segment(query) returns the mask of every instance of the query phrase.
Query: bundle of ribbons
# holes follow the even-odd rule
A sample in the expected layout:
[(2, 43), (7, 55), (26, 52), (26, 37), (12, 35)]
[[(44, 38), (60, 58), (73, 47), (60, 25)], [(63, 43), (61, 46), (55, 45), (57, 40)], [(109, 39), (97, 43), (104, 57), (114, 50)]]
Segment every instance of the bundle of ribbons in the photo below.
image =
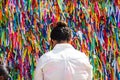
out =
[(10, 67), (10, 73), (12, 80), (23, 80), (34, 79), (34, 71), (36, 66), (36, 62), (37, 62), (40, 56), (51, 49), (50, 46), (49, 41), (50, 37), (50, 33), (53, 26), (48, 26), (52, 23), (55, 23), (62, 20), (68, 23), (68, 25), (72, 30), (73, 35), (72, 39), (73, 39), (71, 44), (77, 49), (85, 53), (89, 58), (91, 65), (92, 63), (93, 69), (93, 79), (96, 80), (120, 80), (120, 1), (118, 0), (0, 0), (0, 60), (4, 63)]

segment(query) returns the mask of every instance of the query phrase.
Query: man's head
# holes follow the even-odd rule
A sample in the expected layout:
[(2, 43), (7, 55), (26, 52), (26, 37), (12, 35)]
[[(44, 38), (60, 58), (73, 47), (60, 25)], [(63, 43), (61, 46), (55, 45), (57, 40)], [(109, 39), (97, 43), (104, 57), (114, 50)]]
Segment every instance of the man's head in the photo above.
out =
[(50, 36), (53, 43), (53, 46), (55, 46), (55, 44), (60, 43), (69, 43), (71, 39), (71, 30), (67, 25), (66, 23), (62, 22), (58, 22), (54, 28), (53, 29)]
[(6, 67), (2, 65), (0, 65), (0, 80), (8, 80), (9, 77), (8, 72)]

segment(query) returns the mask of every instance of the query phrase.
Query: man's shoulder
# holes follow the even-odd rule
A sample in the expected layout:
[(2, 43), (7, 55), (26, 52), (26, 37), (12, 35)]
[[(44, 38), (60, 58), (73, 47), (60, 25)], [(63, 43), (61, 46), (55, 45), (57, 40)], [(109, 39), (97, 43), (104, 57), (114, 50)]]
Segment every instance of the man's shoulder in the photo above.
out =
[(78, 50), (74, 50), (76, 51), (75, 54), (76, 55), (78, 55), (81, 59), (81, 57), (86, 58), (88, 58), (85, 53)]
[(51, 53), (52, 55), (51, 51), (45, 53), (38, 59), (37, 64), (41, 65), (40, 66), (44, 64), (48, 61), (49, 61), (50, 57)]
[(84, 53), (76, 49), (75, 49), (74, 53), (75, 51), (75, 53), (83, 55)]
[(52, 55), (52, 51), (49, 51), (45, 53), (39, 58), (41, 59), (45, 59), (43, 58), (47, 59), (48, 58)]

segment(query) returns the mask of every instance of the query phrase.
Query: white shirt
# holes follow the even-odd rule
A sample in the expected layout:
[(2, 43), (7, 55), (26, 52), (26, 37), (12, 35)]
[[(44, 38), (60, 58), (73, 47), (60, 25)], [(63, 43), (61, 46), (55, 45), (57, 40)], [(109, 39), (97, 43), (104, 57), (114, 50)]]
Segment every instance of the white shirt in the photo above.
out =
[(49, 52), (48, 52), (43, 55), (42, 55), (37, 64), (34, 77), (34, 80), (92, 80), (92, 67), (89, 62), (88, 57), (83, 53), (73, 48), (72, 45), (66, 43), (64, 44), (56, 44), (54, 48)]

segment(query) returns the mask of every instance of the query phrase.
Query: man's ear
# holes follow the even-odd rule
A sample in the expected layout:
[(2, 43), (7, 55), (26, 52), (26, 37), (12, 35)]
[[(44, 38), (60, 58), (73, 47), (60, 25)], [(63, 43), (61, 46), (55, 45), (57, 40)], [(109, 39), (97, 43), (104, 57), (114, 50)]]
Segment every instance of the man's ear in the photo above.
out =
[(51, 38), (49, 41), (50, 46), (50, 50), (53, 49), (53, 40)]
[(0, 80), (4, 80), (4, 76), (0, 76)]
[(52, 39), (51, 40), (51, 44), (52, 48), (57, 44), (57, 41)]
[(53, 40), (51, 38), (49, 41), (50, 45), (53, 45)]
[(71, 39), (67, 42), (70, 44), (72, 44), (72, 39)]

